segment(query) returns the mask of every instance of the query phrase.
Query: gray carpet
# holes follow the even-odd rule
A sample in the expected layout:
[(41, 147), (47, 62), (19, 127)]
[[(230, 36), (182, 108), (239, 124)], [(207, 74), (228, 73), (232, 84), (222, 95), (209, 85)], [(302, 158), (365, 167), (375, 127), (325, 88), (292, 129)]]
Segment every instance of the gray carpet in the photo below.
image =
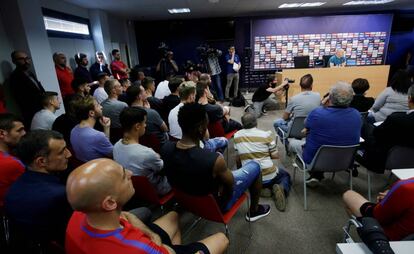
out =
[[(287, 208), (285, 212), (279, 212), (275, 207), (272, 198), (261, 198), (260, 202), (270, 204), (272, 208), (270, 215), (255, 222), (251, 223), (251, 237), (249, 241), (249, 225), (244, 218), (247, 208), (247, 204), (243, 204), (241, 208), (230, 222), (230, 245), (227, 253), (321, 253), (335, 253), (335, 244), (342, 241), (342, 228), (346, 223), (348, 218), (344, 210), (342, 202), (342, 193), (349, 189), (349, 174), (345, 172), (337, 173), (333, 181), (330, 174), (327, 174), (321, 185), (314, 189), (308, 188), (308, 211), (303, 210), (303, 176), (301, 172), (297, 172), (295, 182), (288, 198)], [(225, 232), (223, 225), (209, 221), (201, 220), (192, 231), (184, 235), (184, 243), (195, 241), (218, 231)], [(268, 115), (261, 117), (258, 122), (259, 128), (273, 131), (273, 121), (282, 115), (283, 110), (268, 111)], [(353, 188), (367, 197), (367, 184), (366, 169), (360, 168), (358, 177), (353, 179)], [(372, 189), (373, 197), (386, 186), (388, 179), (388, 175), (373, 175), (372, 180)], [(284, 147), (278, 142), (281, 159), (277, 161), (278, 165), (284, 168), (293, 176), (292, 158), (285, 156)], [(181, 219), (182, 229), (184, 233), (196, 218), (191, 213), (183, 213)], [(244, 109), (231, 107), (232, 118), (239, 121)], [(231, 142), (229, 153), (229, 168), (235, 169), (233, 144)]]

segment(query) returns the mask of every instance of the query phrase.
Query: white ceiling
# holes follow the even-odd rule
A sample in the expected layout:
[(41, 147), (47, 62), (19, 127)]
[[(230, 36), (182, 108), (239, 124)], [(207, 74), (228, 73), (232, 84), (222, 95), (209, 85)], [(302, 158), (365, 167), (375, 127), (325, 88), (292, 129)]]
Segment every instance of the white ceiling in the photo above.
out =
[[(324, 13), (328, 12), (367, 11), (405, 9), (414, 10), (414, 0), (399, 0), (383, 5), (359, 6), (343, 6), (342, 4), (351, 0), (220, 0), (216, 3), (210, 3), (218, 0), (65, 0), (65, 1), (85, 8), (100, 9), (116, 15), (124, 17), (131, 20), (154, 20), (177, 19), (195, 18), (218, 17), (230, 17), (249, 16), (273, 14), (275, 15), (294, 14), (299, 14), (319, 11)], [(285, 9), (279, 9), (278, 6), (284, 3), (311, 2), (317, 1), (328, 3), (320, 7)], [(192, 13), (173, 15), (167, 12), (171, 8), (190, 8)]]

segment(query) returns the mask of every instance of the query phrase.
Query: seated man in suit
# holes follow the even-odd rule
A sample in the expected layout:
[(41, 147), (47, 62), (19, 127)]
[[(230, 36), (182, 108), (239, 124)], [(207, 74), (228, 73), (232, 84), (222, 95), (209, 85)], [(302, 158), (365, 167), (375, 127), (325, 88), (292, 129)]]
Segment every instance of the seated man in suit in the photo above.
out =
[(357, 159), (362, 165), (375, 172), (382, 173), (384, 170), (387, 155), (390, 149), (394, 146), (399, 145), (399, 146), (414, 147), (414, 136), (412, 132), (414, 128), (414, 84), (408, 89), (408, 102), (409, 110), (406, 112), (395, 112), (388, 116), (382, 124), (376, 127), (372, 127), (373, 129), (368, 131), (367, 137), (365, 139), (366, 141), (364, 145), (365, 151), (361, 159), (357, 157)]
[(63, 243), (65, 229), (68, 221), (72, 213), (72, 210), (67, 200), (65, 186), (55, 174), (66, 170), (71, 153), (66, 147), (66, 143), (60, 133), (48, 130), (34, 130), (22, 138), (17, 148), (17, 155), (26, 166), (26, 170), (21, 177), (17, 179), (10, 188), (6, 196), (5, 203), (6, 212), (17, 231), (23, 233), (25, 238), (34, 240), (37, 242), (49, 241), (53, 240)]
[(68, 224), (65, 243), (66, 253), (70, 254), (115, 253), (161, 253), (165, 254), (172, 253), (183, 254), (204, 253), (219, 254), (224, 252), (230, 242), (223, 233), (218, 233), (194, 243), (182, 245), (177, 212), (171, 212), (161, 217), (147, 226), (132, 213), (122, 212), (122, 208), (133, 195), (135, 191), (131, 180), (132, 172), (124, 168), (119, 164), (109, 159), (97, 159), (84, 164), (73, 171), (68, 178), (67, 187), (68, 200), (75, 211)]
[(222, 210), (227, 211), (234, 205), (242, 194), (248, 189), (250, 190), (251, 199), (250, 214), (246, 214), (246, 220), (255, 221), (270, 214), (270, 205), (259, 205), (259, 199), (262, 186), (262, 178), (260, 170), (260, 166), (257, 162), (253, 161), (247, 163), (240, 169), (233, 171), (228, 169), (224, 159), (220, 154), (200, 148), (200, 140), (203, 139), (207, 129), (208, 121), (208, 117), (205, 108), (201, 105), (197, 103), (186, 103), (179, 109), (178, 118), (178, 122), (182, 131), (182, 138), (176, 142), (168, 142), (162, 147), (161, 156), (164, 162), (164, 166), (168, 180), (172, 186), (192, 195), (202, 195), (213, 194)]
[(351, 190), (346, 191), (343, 195), (343, 200), (345, 204), (345, 208), (349, 215), (353, 215), (357, 217), (374, 217), (380, 224), (383, 228), (387, 237), (392, 241), (399, 241), (411, 234), (414, 234), (414, 177), (396, 182), (390, 189), (383, 192), (380, 192), (377, 198), (377, 203), (371, 203), (358, 193)]

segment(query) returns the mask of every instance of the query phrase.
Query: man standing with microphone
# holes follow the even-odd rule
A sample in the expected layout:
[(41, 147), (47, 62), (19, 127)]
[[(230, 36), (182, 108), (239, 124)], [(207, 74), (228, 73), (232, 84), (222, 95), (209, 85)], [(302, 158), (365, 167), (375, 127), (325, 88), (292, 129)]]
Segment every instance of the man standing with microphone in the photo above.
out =
[(227, 78), (227, 82), (225, 92), (225, 99), (226, 101), (230, 101), (229, 96), (230, 88), (234, 82), (234, 86), (233, 91), (234, 97), (233, 98), (237, 97), (238, 93), (239, 77), (239, 71), (241, 67), (241, 64), (239, 56), (235, 53), (235, 48), (234, 46), (230, 46), (228, 51), (229, 53), (225, 55), (226, 62)]

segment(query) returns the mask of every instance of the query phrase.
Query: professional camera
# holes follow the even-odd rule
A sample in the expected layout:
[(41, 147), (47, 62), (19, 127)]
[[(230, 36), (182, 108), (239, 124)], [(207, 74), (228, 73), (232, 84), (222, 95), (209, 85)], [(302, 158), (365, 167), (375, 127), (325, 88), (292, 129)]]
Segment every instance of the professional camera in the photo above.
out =
[(161, 58), (165, 58), (168, 51), (170, 51), (169, 47), (168, 46), (165, 42), (161, 42), (159, 46), (158, 45), (158, 50)]
[(201, 59), (206, 59), (209, 57), (215, 56), (217, 57), (221, 56), (222, 53), (223, 52), (217, 49), (212, 48), (208, 45), (207, 44), (203, 44), (199, 46), (196, 49)]

